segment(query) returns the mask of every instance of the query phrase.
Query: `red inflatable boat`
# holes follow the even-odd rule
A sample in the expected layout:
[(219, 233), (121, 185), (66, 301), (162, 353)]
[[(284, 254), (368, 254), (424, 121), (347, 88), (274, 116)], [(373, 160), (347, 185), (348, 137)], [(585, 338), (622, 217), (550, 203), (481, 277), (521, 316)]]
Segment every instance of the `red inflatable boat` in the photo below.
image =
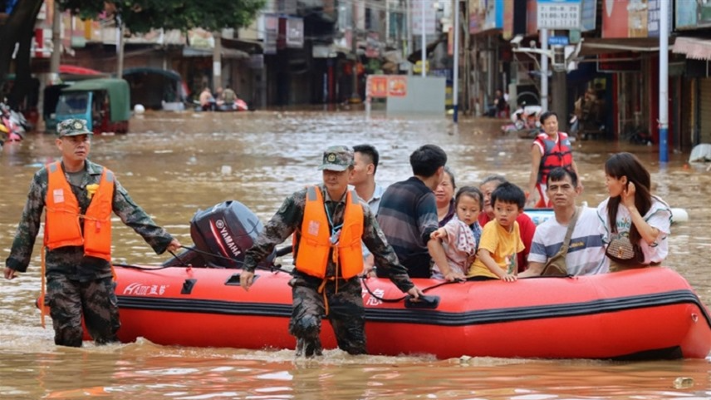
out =
[[(685, 279), (669, 268), (648, 268), (610, 274), (585, 277), (524, 279), (511, 283), (496, 281), (444, 284), (440, 281), (424, 279), (415, 281), (420, 288), (434, 287), (425, 294), (440, 298), (438, 304), (430, 304), (431, 308), (410, 308), (403, 302), (382, 302), (404, 296), (389, 280), (373, 278), (364, 281), (363, 299), (366, 306), (367, 347), (370, 354), (396, 355), (407, 354), (430, 354), (440, 358), (476, 356), (542, 358), (650, 359), (659, 358), (705, 358), (711, 349), (711, 332), (708, 312)], [(228, 347), (252, 349), (273, 348), (295, 348), (295, 339), (288, 334), (288, 322), (291, 312), (291, 290), (287, 283), (291, 276), (285, 272), (257, 271), (257, 279), (248, 293), (239, 286), (239, 269), (167, 267), (150, 270), (137, 267), (116, 267), (122, 326), (119, 332), (121, 341), (129, 342), (141, 337), (162, 345)], [(331, 328), (325, 319), (321, 337), (325, 348), (336, 348)]]

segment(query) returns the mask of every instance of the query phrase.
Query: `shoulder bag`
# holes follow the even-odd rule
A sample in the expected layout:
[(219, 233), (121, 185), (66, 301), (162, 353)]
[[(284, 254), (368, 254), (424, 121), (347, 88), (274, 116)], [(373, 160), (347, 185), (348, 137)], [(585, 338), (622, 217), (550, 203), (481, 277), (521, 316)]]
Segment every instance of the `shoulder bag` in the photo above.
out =
[(580, 208), (576, 207), (575, 211), (569, 222), (565, 237), (561, 248), (558, 253), (557, 253), (547, 261), (541, 273), (541, 276), (568, 276), (566, 262), (566, 256), (568, 252), (570, 242), (574, 228), (577, 222), (578, 217), (581, 211)]
[(638, 265), (644, 263), (644, 255), (639, 245), (631, 243), (628, 234), (621, 234), (617, 232), (616, 223), (613, 222), (612, 225), (610, 242), (608, 244), (605, 252), (607, 257), (617, 263), (624, 265)]

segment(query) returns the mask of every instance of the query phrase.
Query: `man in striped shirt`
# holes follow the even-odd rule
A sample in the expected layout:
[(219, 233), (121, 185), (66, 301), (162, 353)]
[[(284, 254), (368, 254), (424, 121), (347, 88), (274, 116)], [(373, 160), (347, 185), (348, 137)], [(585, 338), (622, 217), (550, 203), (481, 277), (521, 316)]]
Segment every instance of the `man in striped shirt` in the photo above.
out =
[[(522, 278), (541, 275), (547, 261), (559, 252), (562, 247), (568, 229), (568, 225), (576, 210), (576, 199), (580, 192), (576, 173), (568, 168), (556, 167), (549, 173), (546, 188), (547, 194), (553, 205), (555, 218), (550, 218), (536, 228), (528, 258), (529, 268), (518, 276)], [(567, 275), (588, 275), (606, 273), (609, 269), (609, 262), (606, 256), (600, 228), (600, 221), (595, 210), (587, 207), (582, 207), (577, 210), (580, 213), (573, 229), (565, 259)]]

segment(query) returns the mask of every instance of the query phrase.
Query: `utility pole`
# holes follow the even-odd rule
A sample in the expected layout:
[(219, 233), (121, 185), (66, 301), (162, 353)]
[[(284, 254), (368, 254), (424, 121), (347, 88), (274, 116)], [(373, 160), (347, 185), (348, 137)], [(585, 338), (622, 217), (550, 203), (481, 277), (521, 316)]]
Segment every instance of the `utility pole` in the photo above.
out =
[(481, 115), (481, 88), (481, 73), (479, 51), (480, 51), (479, 44), (481, 39), (479, 37), (475, 36), (473, 40), (473, 57), (470, 56), (470, 59), (473, 65), (473, 97), (475, 100), (473, 107), (472, 114), (478, 117), (482, 116)]
[(357, 67), (358, 63), (357, 44), (357, 30), (358, 8), (358, 1), (354, 0), (352, 4), (352, 17), (351, 40), (351, 48), (354, 58), (352, 70), (352, 91), (350, 99), (350, 103), (357, 104), (362, 103), (358, 92), (358, 78)]
[(660, 0), (659, 36), (660, 48), (659, 65), (659, 159), (660, 163), (666, 163), (669, 161), (668, 156), (668, 102), (669, 98), (668, 89), (668, 30), (669, 32), (668, 22), (669, 0)]
[[(405, 53), (405, 57), (409, 56), (409, 54), (414, 50), (413, 35), (412, 0), (406, 0), (407, 16), (407, 50)], [(408, 70), (408, 75), (412, 75), (412, 64), (410, 64), (410, 68)]]
[(541, 58), (541, 97), (540, 95), (541, 109), (542, 113), (548, 111), (548, 95), (549, 91), (548, 84), (548, 75), (549, 57), (545, 55), (548, 51), (548, 36), (549, 34), (548, 29), (540, 29), (539, 42), (544, 55)]
[(120, 16), (121, 15), (116, 15), (117, 32), (118, 36), (117, 41), (117, 76), (119, 79), (123, 77), (124, 53), (124, 25)]
[[(61, 37), (61, 12), (59, 4), (55, 0), (52, 10), (52, 52), (50, 56), (50, 70), (44, 80), (40, 81), (40, 89), (38, 95), (38, 108), (43, 111), (45, 101), (44, 94), (44, 89), (59, 82), (59, 68), (61, 61), (62, 48)], [(44, 119), (44, 112), (39, 112), (37, 126), (37, 131), (46, 131), (46, 122)]]
[(50, 59), (50, 72), (49, 83), (52, 84), (58, 80), (59, 69), (61, 58), (62, 49), (61, 34), (61, 13), (60, 6), (58, 1), (54, 1), (53, 5), (52, 30), (52, 51)]
[(420, 0), (421, 10), (421, 77), (426, 77), (426, 63), (427, 59), (426, 52), (426, 23), (425, 0)]
[(460, 12), (459, 7), (459, 0), (454, 0), (454, 6), (453, 10), (455, 14), (454, 17), (454, 25), (453, 29), (454, 37), (454, 52), (453, 79), (453, 90), (452, 94), (453, 106), (453, 123), (458, 124), (458, 104), (459, 92), (458, 88), (459, 76), (459, 34), (460, 36), (459, 16)]
[(213, 86), (214, 94), (217, 95), (217, 89), (222, 86), (221, 72), (222, 68), (221, 61), (221, 55), (222, 51), (221, 44), (221, 32), (218, 30), (213, 32), (214, 45), (213, 50)]
[[(466, 29), (464, 29), (464, 71), (465, 75), (464, 84), (464, 94), (463, 98), (465, 99), (464, 108), (466, 114), (471, 115), (471, 57), (470, 44), (471, 46), (470, 37), (469, 24), (465, 22)], [(464, 16), (470, 16), (469, 1), (464, 1)]]

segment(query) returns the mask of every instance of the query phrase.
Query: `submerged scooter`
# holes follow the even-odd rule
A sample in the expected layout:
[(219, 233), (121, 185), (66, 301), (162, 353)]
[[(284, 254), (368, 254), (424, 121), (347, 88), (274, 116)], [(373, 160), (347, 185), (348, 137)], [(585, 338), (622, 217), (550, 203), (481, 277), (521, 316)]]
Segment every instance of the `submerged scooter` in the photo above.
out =
[(503, 133), (516, 132), (520, 138), (524, 138), (535, 137), (540, 130), (540, 124), (539, 119), (542, 112), (542, 107), (539, 105), (527, 105), (523, 101), (511, 115), (512, 124), (503, 125), (501, 128)]
[(5, 128), (4, 131), (7, 137), (7, 141), (14, 142), (18, 142), (24, 139), (26, 130), (30, 128), (29, 124), (22, 114), (11, 109), (4, 103), (0, 103), (0, 124)]
[(2, 150), (4, 144), (6, 139), (7, 139), (8, 130), (7, 129), (5, 126), (0, 124), (0, 150)]

